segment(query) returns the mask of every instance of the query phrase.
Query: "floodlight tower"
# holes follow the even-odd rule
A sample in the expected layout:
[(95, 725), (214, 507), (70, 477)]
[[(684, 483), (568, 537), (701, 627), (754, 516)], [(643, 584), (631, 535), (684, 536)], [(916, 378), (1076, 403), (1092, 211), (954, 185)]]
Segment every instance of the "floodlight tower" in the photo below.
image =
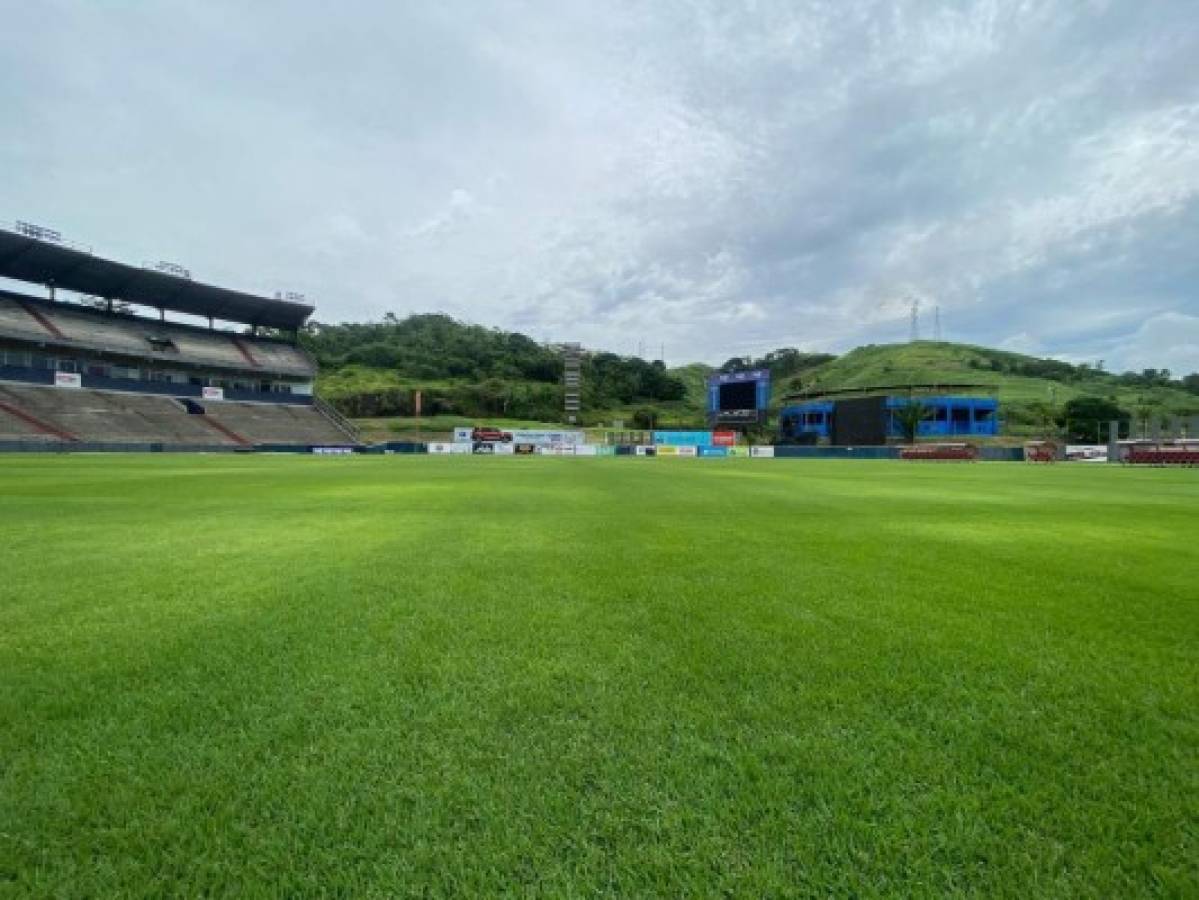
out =
[(580, 411), (581, 399), (581, 372), (582, 352), (580, 343), (564, 343), (562, 347), (564, 366), (564, 410), (567, 422), (572, 424), (576, 423)]

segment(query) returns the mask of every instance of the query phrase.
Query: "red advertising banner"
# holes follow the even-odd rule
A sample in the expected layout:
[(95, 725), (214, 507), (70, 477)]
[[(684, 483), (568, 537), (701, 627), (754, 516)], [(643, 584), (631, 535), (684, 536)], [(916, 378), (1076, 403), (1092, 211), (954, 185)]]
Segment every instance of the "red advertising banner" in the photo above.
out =
[(736, 442), (736, 432), (730, 431), (714, 431), (712, 435), (712, 443), (716, 446), (733, 446)]

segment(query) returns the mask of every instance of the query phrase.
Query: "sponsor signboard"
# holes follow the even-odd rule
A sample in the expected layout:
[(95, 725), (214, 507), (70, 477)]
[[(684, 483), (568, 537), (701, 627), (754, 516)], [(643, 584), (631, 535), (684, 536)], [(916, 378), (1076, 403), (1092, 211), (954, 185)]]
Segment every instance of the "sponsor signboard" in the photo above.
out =
[(655, 456), (657, 448), (651, 446), (639, 445), (635, 447), (635, 452), (637, 456)]
[(453, 442), (467, 443), (472, 442), (472, 433), (473, 429), (469, 427), (457, 427), (453, 429)]
[(742, 457), (747, 458), (751, 455), (750, 450), (751, 448), (743, 446), (733, 446), (727, 448), (727, 455), (731, 457)]
[(595, 455), (600, 456), (611, 456), (616, 455), (617, 448), (613, 446), (601, 445), (594, 446)]
[(433, 454), (470, 454), (473, 448), (471, 443), (451, 442), (432, 442), (427, 445), (427, 452)]
[(709, 445), (713, 443), (712, 432), (706, 431), (653, 431), (653, 441), (654, 445), (693, 446)]
[(574, 445), (574, 454), (580, 456), (596, 456), (598, 448), (595, 445), (579, 444)]
[(661, 456), (677, 456), (679, 448), (673, 445), (656, 445), (656, 455)]
[(82, 388), (82, 383), (81, 375), (77, 373), (72, 373), (56, 371), (54, 375), (54, 382), (55, 386), (69, 388)]
[(694, 457), (698, 455), (699, 446), (680, 446), (675, 449), (677, 449), (677, 455), (681, 457)]
[(202, 399), (220, 401), (224, 399), (224, 389), (220, 387), (214, 387), (206, 386), (202, 388)]
[(572, 445), (584, 443), (585, 437), (584, 433), (579, 431), (527, 430), (515, 429), (509, 432), (512, 436), (512, 441), (516, 443), (529, 443), (537, 445), (548, 445), (563, 444)]
[(757, 446), (750, 448), (750, 455), (755, 458), (773, 458), (775, 455), (775, 448), (772, 446)]
[(530, 443), (518, 443), (513, 445), (514, 453), (518, 455), (534, 455), (537, 449), (537, 445)]
[(318, 455), (335, 455), (340, 456), (353, 454), (353, 449), (349, 447), (312, 447), (312, 453)]
[(488, 442), (474, 442), (472, 445), (472, 452), (475, 454), (485, 455), (495, 454), (495, 444)]
[(494, 444), (494, 453), (497, 455), (514, 455), (514, 448), (513, 444), (505, 442), (503, 443)]
[(702, 447), (698, 448), (699, 456), (707, 458), (712, 457), (725, 457), (729, 455), (729, 448), (724, 446), (712, 446), (708, 447)]
[(714, 431), (712, 434), (712, 445), (730, 447), (736, 445), (736, 432), (730, 431)]

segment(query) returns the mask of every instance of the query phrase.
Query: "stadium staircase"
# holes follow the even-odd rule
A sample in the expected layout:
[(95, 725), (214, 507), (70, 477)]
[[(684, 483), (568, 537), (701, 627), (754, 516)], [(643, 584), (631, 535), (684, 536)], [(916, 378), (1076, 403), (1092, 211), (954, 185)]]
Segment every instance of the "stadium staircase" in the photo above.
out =
[(236, 337), (232, 337), (232, 342), (243, 358), (251, 367), (257, 368), (261, 368), (260, 364), (243, 341), (240, 340)]
[[(0, 412), (8, 415), (0, 417), (0, 439), (11, 439), (26, 440), (32, 438), (56, 438), (63, 441), (74, 442), (78, 440), (75, 435), (27, 412), (18, 405), (0, 396)], [(1, 396), (5, 392), (0, 391)]]
[(318, 397), (313, 396), (314, 408), (333, 424), (344, 437), (354, 443), (361, 443), (361, 432), (353, 423), (339, 412), (330, 404)]
[(65, 337), (62, 331), (49, 319), (39, 311), (27, 303), (23, 302), (19, 304), (21, 308), (52, 336), (59, 338)]

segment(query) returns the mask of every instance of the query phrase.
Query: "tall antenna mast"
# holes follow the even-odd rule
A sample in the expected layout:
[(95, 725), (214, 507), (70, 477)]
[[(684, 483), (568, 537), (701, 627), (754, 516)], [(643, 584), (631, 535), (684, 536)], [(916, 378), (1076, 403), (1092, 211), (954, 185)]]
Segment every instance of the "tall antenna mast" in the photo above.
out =
[(940, 310), (939, 304), (934, 308), (934, 341), (938, 342), (942, 341)]
[(910, 311), (910, 335), (909, 340), (912, 342), (919, 340), (919, 299), (913, 299)]

